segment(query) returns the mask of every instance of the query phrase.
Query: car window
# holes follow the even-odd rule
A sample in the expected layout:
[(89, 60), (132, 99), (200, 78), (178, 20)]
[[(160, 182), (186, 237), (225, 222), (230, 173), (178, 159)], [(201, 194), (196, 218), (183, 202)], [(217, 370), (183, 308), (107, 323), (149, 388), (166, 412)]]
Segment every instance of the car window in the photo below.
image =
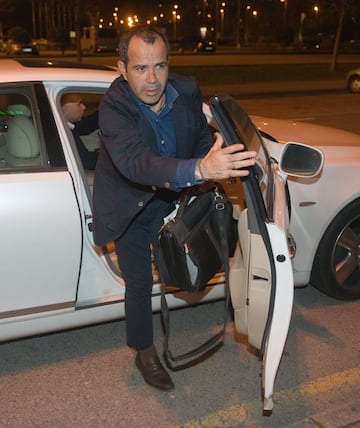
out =
[(8, 85), (0, 86), (0, 174), (18, 172), (25, 173), (47, 171), (55, 171), (67, 169), (62, 143), (59, 134), (44, 86), (40, 83), (18, 83), (15, 88)]
[(0, 88), (0, 173), (5, 172), (11, 169), (21, 170), (25, 172), (44, 166), (46, 162), (43, 153), (40, 135), (41, 135), (34, 113), (36, 111), (34, 98), (29, 87), (20, 87), (11, 89), (8, 86), (5, 90)]
[(92, 192), (94, 176), (94, 171), (101, 142), (98, 119), (99, 104), (104, 94), (104, 89), (100, 89), (88, 88), (83, 88), (69, 87), (59, 94), (58, 105), (64, 121), (64, 127), (68, 130), (69, 142), (77, 162), (82, 164), (85, 174), (85, 178), (88, 185), (90, 193)]
[(226, 99), (225, 104), (231, 114), (232, 119), (236, 127), (237, 132), (240, 137), (240, 140), (246, 144), (248, 150), (254, 150), (257, 152), (256, 163), (253, 169), (254, 176), (257, 181), (262, 194), (267, 217), (269, 220), (273, 220), (274, 184), (274, 179), (271, 159), (269, 154), (258, 130), (251, 120), (246, 111), (242, 108), (240, 104), (236, 103), (231, 99)]
[(256, 180), (258, 187), (261, 191), (264, 217), (270, 220), (273, 220), (274, 183), (274, 179), (271, 159), (259, 132), (242, 106), (230, 96), (225, 95), (221, 96), (216, 96), (211, 99), (211, 105), (212, 111), (219, 125), (221, 124), (220, 128), (227, 144), (233, 144), (236, 142), (242, 142), (247, 150), (253, 150), (257, 152), (256, 163), (254, 167), (250, 169), (250, 174), (247, 180)]
[[(86, 107), (84, 114), (84, 118), (90, 118), (93, 114), (99, 110), (99, 105), (103, 94), (93, 93), (81, 93), (81, 95), (83, 102)], [(99, 127), (97, 123), (97, 127), (93, 129), (89, 128), (90, 133), (82, 133), (81, 138), (84, 143), (86, 147), (89, 151), (97, 151), (100, 147), (100, 138)]]

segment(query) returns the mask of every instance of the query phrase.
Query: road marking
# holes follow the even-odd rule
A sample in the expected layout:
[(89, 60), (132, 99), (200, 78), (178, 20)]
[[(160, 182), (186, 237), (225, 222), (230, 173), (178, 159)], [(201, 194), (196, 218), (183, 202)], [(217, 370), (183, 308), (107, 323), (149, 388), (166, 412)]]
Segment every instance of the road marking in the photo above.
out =
[[(350, 386), (360, 382), (360, 366), (340, 372), (335, 373), (301, 385), (295, 388), (282, 390), (274, 393), (275, 409), (278, 402), (282, 406), (287, 406), (303, 397), (309, 397), (336, 389), (346, 385)], [(207, 415), (200, 419), (191, 421), (178, 426), (178, 428), (218, 428), (236, 426), (243, 422), (255, 413), (262, 414), (262, 405), (261, 400), (252, 400), (248, 402), (238, 405), (231, 406), (212, 414)]]

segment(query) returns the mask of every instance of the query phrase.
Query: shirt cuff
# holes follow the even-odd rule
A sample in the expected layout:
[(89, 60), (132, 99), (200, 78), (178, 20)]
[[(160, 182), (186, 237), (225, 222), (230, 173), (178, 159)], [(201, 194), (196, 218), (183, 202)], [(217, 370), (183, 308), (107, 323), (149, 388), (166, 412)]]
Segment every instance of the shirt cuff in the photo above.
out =
[(181, 160), (178, 164), (176, 172), (175, 180), (175, 184), (176, 190), (179, 190), (196, 185), (205, 182), (202, 180), (197, 180), (195, 177), (195, 168), (200, 159), (188, 159), (186, 160)]

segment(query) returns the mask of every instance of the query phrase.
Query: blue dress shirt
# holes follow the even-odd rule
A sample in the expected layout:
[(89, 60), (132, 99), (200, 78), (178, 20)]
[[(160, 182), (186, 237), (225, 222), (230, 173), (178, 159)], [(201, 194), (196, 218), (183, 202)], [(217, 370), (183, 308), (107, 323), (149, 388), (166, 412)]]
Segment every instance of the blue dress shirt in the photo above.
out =
[[(173, 121), (170, 113), (178, 94), (175, 88), (168, 82), (165, 92), (165, 103), (162, 109), (157, 113), (151, 110), (150, 106), (144, 103), (139, 98), (135, 98), (142, 111), (149, 121), (156, 134), (159, 152), (160, 156), (176, 157), (176, 136)], [(179, 164), (176, 173), (175, 182), (176, 190), (180, 190), (203, 182), (195, 179), (195, 168), (199, 159), (183, 159)]]

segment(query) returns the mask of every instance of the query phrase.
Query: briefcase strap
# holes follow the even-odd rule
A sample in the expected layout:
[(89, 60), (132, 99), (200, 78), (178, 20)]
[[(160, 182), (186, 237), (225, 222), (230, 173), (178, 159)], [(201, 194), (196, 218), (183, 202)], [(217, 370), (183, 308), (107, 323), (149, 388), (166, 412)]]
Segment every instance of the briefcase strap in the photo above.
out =
[[(225, 297), (223, 325), (222, 330), (200, 345), (192, 350), (180, 355), (174, 356), (169, 348), (170, 323), (169, 316), (169, 312), (165, 292), (161, 288), (161, 313), (163, 322), (164, 334), (163, 345), (165, 358), (168, 365), (171, 369), (179, 369), (198, 362), (204, 358), (206, 354), (217, 349), (222, 344), (222, 340), (225, 334), (228, 319), (230, 300), (229, 274), (230, 272), (229, 259), (228, 242), (225, 223), (224, 208), (224, 197), (218, 193), (218, 200), (216, 195), (215, 200), (218, 224), (221, 240), (221, 252), (220, 256), (223, 262), (225, 277)], [(182, 365), (173, 366), (172, 362), (177, 362), (187, 360), (191, 359), (191, 360)]]

